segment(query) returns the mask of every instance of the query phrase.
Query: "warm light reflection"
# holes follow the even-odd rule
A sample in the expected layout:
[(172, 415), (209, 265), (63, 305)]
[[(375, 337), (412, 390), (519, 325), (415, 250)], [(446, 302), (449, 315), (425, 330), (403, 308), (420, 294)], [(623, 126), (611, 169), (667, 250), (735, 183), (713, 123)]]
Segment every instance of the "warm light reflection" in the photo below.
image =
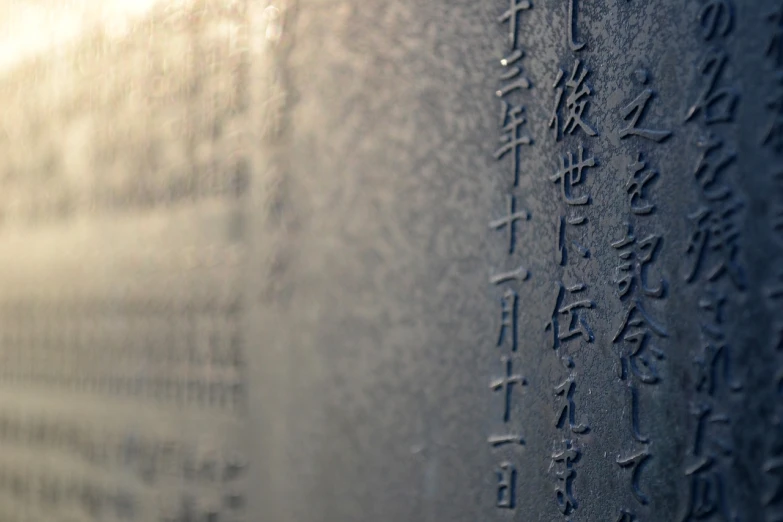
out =
[[(65, 47), (88, 31), (101, 27), (106, 33), (116, 36), (121, 36), (129, 31), (135, 21), (146, 13), (156, 4), (164, 0), (0, 0), (0, 70), (8, 69), (41, 53), (56, 51)], [(173, 0), (180, 4), (183, 0)]]

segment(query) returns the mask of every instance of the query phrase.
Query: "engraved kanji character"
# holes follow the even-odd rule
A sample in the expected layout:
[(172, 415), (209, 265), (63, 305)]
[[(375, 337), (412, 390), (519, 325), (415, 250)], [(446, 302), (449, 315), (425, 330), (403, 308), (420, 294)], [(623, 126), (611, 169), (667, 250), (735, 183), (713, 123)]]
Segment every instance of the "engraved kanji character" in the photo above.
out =
[(512, 281), (523, 282), (529, 278), (529, 271), (521, 266), (516, 269), (510, 271), (498, 273), (490, 276), (489, 280), (490, 284), (497, 285)]
[(563, 440), (563, 449), (554, 451), (552, 455), (552, 459), (554, 463), (558, 464), (558, 469), (555, 474), (557, 479), (556, 493), (555, 496), (560, 512), (565, 515), (569, 515), (579, 506), (573, 494), (573, 481), (576, 476), (576, 471), (573, 464), (578, 461), (581, 455), (579, 450), (574, 448), (571, 440)]
[(699, 20), (702, 30), (702, 36), (707, 42), (716, 35), (723, 37), (727, 36), (730, 32), (732, 28), (733, 18), (733, 8), (729, 0), (709, 0), (703, 5), (699, 15)]
[(713, 412), (713, 407), (705, 402), (699, 402), (691, 405), (691, 414), (696, 417), (697, 423), (690, 455), (697, 461), (701, 462), (731, 456), (734, 450), (731, 439), (731, 420), (726, 414)]
[(765, 145), (771, 146), (775, 153), (779, 154), (783, 153), (783, 71), (779, 71), (775, 73), (775, 93), (768, 101), (767, 105), (769, 109), (770, 117), (770, 122), (767, 127), (762, 143)]
[(702, 460), (696, 465), (686, 470), (686, 474), (689, 478), (688, 505), (682, 522), (700, 521), (710, 519), (717, 516), (725, 522), (739, 522), (738, 516), (729, 510), (726, 494), (724, 490), (723, 478), (715, 463), (714, 459), (708, 458)]
[(498, 508), (509, 509), (513, 509), (515, 505), (516, 471), (515, 467), (510, 462), (503, 462), (498, 467), (496, 471), (497, 480), (498, 480), (496, 503)]
[(510, 418), (512, 387), (515, 385), (523, 386), (527, 385), (527, 381), (523, 376), (513, 373), (512, 361), (508, 357), (503, 357), (501, 361), (505, 368), (505, 375), (502, 377), (491, 382), (489, 387), (494, 391), (501, 391), (504, 395), (504, 422), (508, 422)]
[[(592, 332), (580, 311), (586, 309), (594, 308), (594, 303), (588, 299), (576, 300), (571, 303), (566, 303), (566, 294), (576, 294), (586, 289), (585, 284), (576, 284), (569, 287), (556, 283), (557, 295), (552, 315), (545, 327), (546, 331), (552, 331), (553, 340), (552, 347), (560, 357), (567, 367), (571, 367), (573, 363), (570, 357), (561, 353), (562, 343), (581, 336), (586, 342), (591, 343), (594, 339)], [(558, 316), (565, 316), (563, 323), (559, 320)]]
[(510, 330), (510, 334), (511, 348), (513, 352), (517, 352), (518, 342), (518, 305), (519, 297), (517, 293), (511, 289), (507, 289), (501, 299), (501, 323), (498, 338), (496, 345), (501, 347), (505, 339), (507, 330)]
[(653, 212), (655, 205), (649, 202), (645, 193), (645, 187), (649, 183), (658, 175), (657, 171), (648, 169), (646, 163), (643, 159), (641, 153), (638, 153), (636, 161), (630, 164), (628, 168), (630, 176), (626, 184), (626, 190), (630, 197), (630, 206), (631, 212), (637, 215), (647, 215)]
[(728, 59), (726, 52), (720, 49), (711, 49), (700, 63), (698, 71), (701, 75), (708, 77), (697, 99), (689, 109), (685, 121), (689, 121), (700, 112), (704, 114), (704, 123), (708, 125), (717, 123), (733, 121), (734, 111), (738, 101), (739, 95), (734, 88), (728, 87), (717, 88)]
[(573, 374), (569, 376), (565, 381), (554, 388), (555, 395), (562, 404), (559, 408), (560, 410), (556, 418), (555, 426), (559, 429), (566, 427), (576, 434), (581, 434), (589, 432), (589, 426), (582, 423), (577, 423), (576, 418), (576, 408), (573, 396), (575, 392), (576, 384)]
[(528, 10), (532, 7), (530, 0), (507, 0), (509, 3), (509, 8), (502, 14), (498, 18), (498, 22), (503, 23), (508, 23), (509, 27), (509, 40), (511, 49), (515, 50), (517, 46), (518, 36), (517, 32), (518, 22), (518, 14), (523, 11)]
[(620, 513), (616, 522), (636, 522), (637, 520), (635, 514), (627, 510), (623, 509), (620, 512)]
[(732, 190), (724, 183), (720, 182), (721, 175), (736, 161), (736, 153), (732, 150), (728, 150), (724, 148), (723, 140), (713, 133), (709, 131), (706, 135), (700, 136), (697, 142), (697, 147), (702, 150), (699, 159), (694, 175), (701, 187), (702, 193), (708, 201), (724, 200), (730, 196)]
[(622, 469), (631, 468), (631, 489), (634, 496), (641, 505), (646, 505), (650, 502), (648, 498), (642, 491), (639, 483), (640, 481), (640, 474), (644, 465), (651, 457), (649, 451), (646, 447), (644, 450), (636, 454), (626, 458), (622, 458), (618, 457), (616, 462)]
[(618, 344), (621, 340), (619, 355), (620, 361), (619, 376), (622, 381), (626, 382), (630, 390), (631, 410), (631, 430), (635, 439), (643, 443), (649, 442), (649, 438), (641, 433), (640, 422), (638, 392), (637, 383), (650, 384), (656, 384), (660, 379), (657, 363), (665, 358), (664, 353), (655, 346), (651, 344), (652, 334), (665, 339), (668, 335), (664, 328), (659, 325), (648, 316), (638, 299), (627, 310), (623, 321), (613, 338), (613, 343)]
[(632, 225), (627, 223), (627, 231), (624, 237), (612, 243), (612, 247), (618, 251), (621, 262), (616, 268), (616, 275), (615, 282), (619, 288), (619, 295), (622, 300), (637, 286), (646, 297), (659, 298), (663, 296), (665, 288), (665, 283), (662, 279), (656, 287), (649, 287), (647, 279), (647, 272), (648, 266), (652, 261), (660, 245), (662, 238), (658, 235), (650, 235), (643, 239), (637, 240), (634, 234)]
[(561, 158), (561, 168), (554, 174), (549, 176), (550, 181), (556, 183), (560, 183), (563, 200), (569, 205), (579, 206), (588, 204), (590, 200), (589, 195), (576, 196), (572, 196), (572, 191), (575, 185), (581, 184), (584, 179), (583, 171), (596, 165), (596, 161), (594, 157), (585, 158), (584, 148), (579, 144), (576, 156), (569, 152)]
[(706, 320), (702, 318), (700, 331), (701, 349), (694, 360), (698, 372), (697, 385), (697, 390), (704, 391), (710, 395), (714, 395), (720, 383), (728, 387), (731, 392), (739, 392), (742, 388), (742, 384), (734, 380), (731, 374), (732, 363), (729, 345), (722, 325), (723, 321), (723, 308), (726, 302), (725, 294), (712, 289), (708, 289), (699, 301), (699, 306), (707, 315)]
[(577, 4), (577, 0), (569, 0), (568, 13), (568, 21), (569, 25), (568, 34), (568, 41), (570, 49), (575, 52), (580, 50), (586, 45), (583, 43), (578, 43), (576, 40), (576, 34), (578, 22)]
[(506, 227), (508, 232), (509, 254), (513, 254), (516, 242), (516, 222), (522, 220), (529, 220), (531, 215), (525, 210), (517, 210), (516, 199), (514, 195), (507, 195), (507, 215), (491, 222), (489, 226), (496, 231)]
[[(593, 137), (598, 135), (597, 131), (582, 119), (589, 103), (589, 98), (592, 93), (592, 88), (584, 82), (590, 70), (582, 66), (581, 60), (577, 59), (569, 78), (562, 87), (561, 82), (566, 72), (560, 69), (553, 85), (555, 92), (555, 101), (549, 125), (554, 131), (555, 137), (558, 141), (566, 134), (572, 134), (579, 128), (589, 136)], [(568, 92), (565, 102), (566, 117), (561, 129), (561, 118), (560, 114), (564, 92)]]
[[(657, 130), (642, 128), (638, 128), (639, 121), (642, 117), (646, 110), (648, 103), (655, 93), (652, 89), (647, 88), (625, 107), (621, 111), (622, 119), (626, 121), (630, 120), (629, 124), (618, 132), (621, 139), (634, 135), (653, 141), (660, 143), (671, 135), (672, 131)], [(636, 74), (637, 81), (644, 85), (648, 83), (648, 76), (646, 71), (640, 69)]]
[(767, 15), (767, 21), (773, 26), (774, 31), (766, 50), (766, 56), (770, 57), (777, 68), (783, 67), (783, 5)]
[(632, 346), (627, 359), (621, 358), (620, 378), (626, 379), (629, 371), (642, 382), (648, 384), (655, 384), (660, 380), (653, 361), (646, 357), (645, 353), (648, 349), (656, 360), (663, 360), (666, 356), (658, 349), (649, 345), (650, 341), (650, 333), (654, 333), (658, 338), (665, 338), (669, 336), (665, 328), (655, 322), (645, 311), (640, 301), (635, 300), (625, 313), (623, 321), (613, 337), (613, 343), (624, 342)]
[(519, 172), (520, 152), (522, 145), (531, 145), (532, 139), (528, 136), (522, 134), (522, 126), (526, 123), (523, 106), (513, 106), (502, 100), (501, 125), (501, 129), (503, 133), (499, 140), (501, 143), (501, 147), (495, 151), (494, 156), (498, 161), (510, 153), (512, 160), (512, 167), (514, 175), (514, 186), (518, 186), (519, 178)]
[(522, 70), (519, 66), (515, 65), (524, 55), (522, 50), (517, 49), (508, 56), (503, 58), (500, 62), (502, 67), (508, 70), (501, 75), (500, 80), (504, 82), (512, 82), (505, 85), (496, 91), (496, 95), (501, 98), (514, 91), (520, 89), (529, 89), (531, 86), (529, 79), (521, 74)]
[(734, 200), (728, 200), (712, 207), (703, 207), (687, 217), (693, 222), (694, 229), (685, 253), (689, 263), (685, 278), (686, 282), (693, 282), (698, 274), (707, 257), (715, 260), (706, 272), (708, 281), (714, 281), (724, 274), (728, 274), (735, 286), (740, 290), (744, 290), (746, 286), (744, 272), (737, 259), (739, 252), (740, 212), (744, 205)]
[[(567, 261), (567, 244), (568, 242), (566, 230), (566, 224), (577, 226), (585, 224), (588, 221), (583, 217), (567, 218), (563, 216), (558, 216), (556, 222), (556, 235), (555, 233), (556, 242), (555, 253), (556, 261), (560, 266), (565, 266)], [(590, 252), (588, 248), (576, 241), (571, 239), (571, 243), (577, 251), (581, 257), (585, 258), (589, 257)]]

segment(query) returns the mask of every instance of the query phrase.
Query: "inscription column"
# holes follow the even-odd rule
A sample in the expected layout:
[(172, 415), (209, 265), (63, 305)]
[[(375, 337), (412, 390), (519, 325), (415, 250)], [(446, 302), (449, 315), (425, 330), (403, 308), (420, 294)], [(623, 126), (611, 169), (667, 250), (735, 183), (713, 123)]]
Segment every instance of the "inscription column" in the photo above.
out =
[(627, 160), (627, 167), (624, 198), (627, 203), (627, 221), (624, 234), (611, 244), (618, 257), (614, 278), (617, 296), (622, 304), (622, 318), (611, 339), (618, 359), (618, 376), (625, 389), (629, 421), (630, 444), (620, 444), (616, 464), (625, 471), (629, 494), (620, 497), (626, 499), (619, 509), (616, 522), (632, 522), (638, 520), (640, 510), (649, 516), (651, 498), (655, 493), (654, 489), (643, 485), (643, 470), (654, 455), (654, 444), (647, 431), (640, 399), (650, 386), (658, 386), (664, 377), (665, 351), (664, 344), (669, 336), (667, 328), (651, 315), (646, 304), (653, 301), (662, 301), (667, 298), (668, 284), (662, 277), (650, 274), (659, 270), (653, 265), (663, 246), (663, 237), (655, 228), (656, 207), (653, 189), (659, 177), (659, 173), (640, 149), (664, 142), (672, 136), (672, 130), (644, 125), (645, 112), (657, 93), (653, 90), (649, 71), (640, 67), (632, 75), (638, 95), (620, 110), (617, 119), (622, 126), (616, 131), (617, 138), (630, 142), (633, 153)]
[(692, 419), (691, 434), (683, 469), (687, 485), (683, 522), (698, 520), (721, 520), (727, 522), (746, 520), (732, 487), (735, 476), (732, 469), (735, 448), (732, 435), (733, 413), (742, 402), (743, 380), (736, 374), (733, 347), (738, 340), (731, 335), (740, 316), (734, 312), (743, 305), (747, 283), (742, 259), (741, 229), (744, 218), (744, 203), (735, 185), (738, 157), (737, 148), (730, 138), (734, 130), (735, 114), (740, 100), (731, 69), (732, 56), (727, 52), (735, 25), (735, 9), (730, 0), (710, 0), (702, 3), (693, 30), (702, 44), (702, 52), (695, 69), (696, 86), (684, 118), (685, 123), (698, 126), (698, 138), (695, 144), (698, 157), (695, 167), (690, 171), (696, 187), (698, 203), (687, 216), (690, 232), (685, 253), (684, 282), (697, 288), (697, 309), (692, 312), (700, 344), (688, 350), (693, 360), (690, 372), (694, 395), (688, 406)]
[(530, 277), (528, 271), (519, 261), (517, 247), (517, 230), (532, 216), (518, 204), (518, 193), (524, 149), (532, 144), (532, 139), (526, 131), (526, 121), (524, 92), (531, 88), (531, 83), (522, 68), (523, 49), (520, 44), (520, 17), (533, 6), (526, 0), (510, 0), (507, 8), (496, 20), (508, 29), (507, 53), (500, 61), (499, 83), (495, 94), (499, 101), (499, 143), (494, 156), (509, 174), (506, 184), (506, 205), (500, 216), (489, 222), (489, 228), (501, 236), (509, 265), (492, 273), (488, 282), (499, 292), (499, 329), (495, 343), (499, 356), (499, 375), (491, 379), (489, 388), (502, 404), (502, 416), (495, 429), (487, 438), (487, 442), (497, 456), (495, 471), (495, 505), (498, 510), (515, 512), (517, 507), (518, 452), (525, 443), (519, 420), (512, 414), (514, 401), (518, 400), (527, 381), (521, 372), (518, 356), (519, 344), (520, 294), (521, 284)]
[(552, 441), (551, 463), (550, 467), (555, 485), (554, 501), (560, 514), (566, 522), (574, 520), (580, 508), (580, 499), (575, 487), (579, 464), (583, 456), (580, 438), (590, 432), (590, 427), (577, 405), (580, 394), (580, 376), (575, 354), (594, 342), (595, 338), (589, 322), (596, 303), (590, 298), (591, 289), (577, 266), (577, 259), (591, 259), (590, 247), (586, 242), (591, 196), (585, 187), (586, 179), (597, 171), (598, 162), (590, 149), (589, 139), (599, 136), (599, 130), (590, 122), (589, 113), (590, 102), (593, 91), (587, 80), (591, 70), (582, 56), (586, 44), (578, 40), (578, 0), (569, 0), (566, 21), (566, 38), (571, 55), (567, 60), (571, 65), (566, 69), (560, 68), (552, 82), (553, 104), (548, 125), (551, 130), (551, 139), (564, 146), (555, 148), (559, 153), (559, 168), (547, 177), (559, 190), (559, 213), (555, 218), (554, 261), (558, 268), (559, 276), (554, 285), (551, 316), (544, 329), (551, 334), (550, 347), (560, 364), (561, 376), (552, 389), (556, 411), (554, 424), (557, 434)]

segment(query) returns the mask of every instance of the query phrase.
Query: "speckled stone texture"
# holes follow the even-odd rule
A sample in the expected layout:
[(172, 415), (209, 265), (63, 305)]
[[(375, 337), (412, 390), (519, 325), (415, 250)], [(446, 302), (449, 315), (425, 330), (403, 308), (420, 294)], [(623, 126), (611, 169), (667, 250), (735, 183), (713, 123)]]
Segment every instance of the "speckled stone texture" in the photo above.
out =
[[(275, 57), (286, 99), (280, 132), (271, 140), (274, 208), (264, 229), (279, 239), (262, 309), (271, 310), (261, 403), (266, 405), (264, 508), (271, 521), (436, 521), (518, 520), (549, 521), (780, 520), (779, 331), (778, 271), (781, 244), (775, 216), (780, 207), (779, 104), (780, 31), (775, 2), (728, 0), (582, 2), (540, 0), (519, 11), (513, 40), (501, 15), (515, 2), (300, 0), (288, 6), (285, 31)], [(532, 143), (520, 146), (517, 170), (500, 140), (514, 113), (502, 111), (525, 106), (521, 131)], [(530, 86), (498, 97), (511, 66), (520, 66)], [(510, 226), (499, 226), (510, 198), (528, 214)], [(491, 285), (491, 277), (523, 265), (528, 279)], [(581, 148), (594, 165), (556, 177)], [(510, 340), (512, 308), (502, 308), (513, 291), (518, 313), (516, 345)], [(507, 360), (525, 384), (501, 388)], [(491, 437), (514, 433), (525, 441), (493, 447)], [(515, 49), (525, 54), (503, 68)], [(558, 120), (550, 125), (559, 89)]]

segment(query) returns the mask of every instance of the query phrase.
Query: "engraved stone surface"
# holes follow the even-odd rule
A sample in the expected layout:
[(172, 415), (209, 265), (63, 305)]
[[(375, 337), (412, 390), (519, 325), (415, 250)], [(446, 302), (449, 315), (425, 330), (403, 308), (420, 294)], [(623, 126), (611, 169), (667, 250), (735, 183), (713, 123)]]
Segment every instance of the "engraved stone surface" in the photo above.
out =
[[(78, 33), (56, 46), (5, 63), (0, 78), (3, 103), (0, 173), (0, 286), (0, 519), (7, 521), (238, 521), (258, 519), (247, 509), (253, 468), (248, 386), (247, 267), (247, 212), (251, 162), (244, 145), (250, 124), (248, 90), (250, 57), (247, 6), (240, 2), (197, 2), (175, 8), (163, 2), (138, 15), (121, 35), (110, 31), (108, 24), (91, 24), (87, 7)], [(8, 6), (5, 28), (20, 21), (25, 8), (39, 24), (33, 2)], [(79, 16), (78, 6), (41, 5), (44, 14)], [(24, 46), (24, 38), (18, 35), (5, 43)]]
[(9, 51), (0, 54), (0, 400), (0, 521), (286, 522), (407, 521), (783, 522), (783, 85), (783, 3), (771, 0), (489, 0), (201, 0), (61, 3), (8, 1), (1, 19)]
[(783, 520), (781, 419), (780, 222), (780, 124), (781, 10), (780, 2), (728, 0), (414, 2), (298, 0), (282, 58), (288, 93), (278, 159), (286, 190), (281, 210), (286, 262), (274, 283), (280, 348), (290, 366), (268, 383), (287, 426), (272, 441), (274, 465), (267, 469), (276, 492), (269, 507), (281, 521), (379, 520), (748, 521)]

